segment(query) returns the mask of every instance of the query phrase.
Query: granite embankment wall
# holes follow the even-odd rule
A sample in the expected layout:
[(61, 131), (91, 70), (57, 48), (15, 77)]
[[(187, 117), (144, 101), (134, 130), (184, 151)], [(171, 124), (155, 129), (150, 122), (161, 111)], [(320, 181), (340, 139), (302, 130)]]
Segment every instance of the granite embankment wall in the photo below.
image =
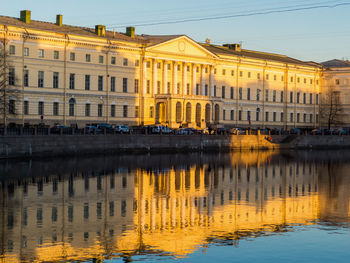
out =
[(53, 156), (66, 155), (89, 154), (123, 152), (142, 152), (163, 151), (167, 152), (186, 151), (227, 151), (233, 149), (267, 149), (278, 148), (278, 145), (270, 143), (263, 135), (162, 135), (52, 135), (48, 136), (0, 136), (0, 158), (40, 156)]
[(301, 135), (299, 136), (292, 136), (289, 141), (287, 137), (287, 139), (288, 143), (281, 143), (280, 148), (297, 149), (329, 149), (333, 148), (333, 149), (337, 148), (341, 149), (342, 148), (350, 148), (350, 136), (328, 135), (321, 136), (317, 135), (317, 136), (308, 135), (308, 136)]

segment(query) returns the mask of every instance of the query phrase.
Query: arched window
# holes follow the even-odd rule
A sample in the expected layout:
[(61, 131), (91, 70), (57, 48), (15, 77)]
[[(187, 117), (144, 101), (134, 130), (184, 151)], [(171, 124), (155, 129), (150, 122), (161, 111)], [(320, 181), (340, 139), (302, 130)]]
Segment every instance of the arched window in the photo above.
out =
[(75, 104), (76, 102), (74, 98), (71, 98), (69, 101), (69, 116), (74, 116), (75, 114)]
[(196, 122), (197, 126), (201, 127), (199, 126), (201, 126), (201, 104), (197, 103), (196, 106)]
[(219, 122), (220, 114), (220, 108), (218, 104), (216, 104), (215, 107), (215, 122), (218, 123)]
[(181, 118), (182, 116), (181, 111), (182, 109), (181, 104), (182, 103), (178, 102), (176, 104), (176, 121), (177, 123), (181, 123), (182, 122)]
[(186, 121), (187, 123), (191, 123), (191, 104), (189, 101), (186, 105)]
[(210, 123), (210, 117), (211, 111), (209, 102), (207, 105), (206, 103), (205, 112), (205, 121), (206, 123)]

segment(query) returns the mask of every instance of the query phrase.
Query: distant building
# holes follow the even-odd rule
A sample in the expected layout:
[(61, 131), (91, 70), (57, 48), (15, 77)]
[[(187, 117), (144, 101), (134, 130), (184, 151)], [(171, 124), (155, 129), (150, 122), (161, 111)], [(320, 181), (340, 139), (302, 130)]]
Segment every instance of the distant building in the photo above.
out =
[(240, 44), (214, 45), (208, 41), (204, 44), (198, 43), (184, 35), (158, 36), (136, 35), (134, 27), (128, 27), (125, 34), (109, 31), (102, 25), (96, 25), (95, 29), (66, 25), (62, 25), (62, 16), (57, 14), (56, 23), (37, 21), (32, 20), (30, 11), (23, 10), (20, 18), (0, 16), (0, 37), (7, 40), (6, 48), (9, 52), (11, 65), (11, 85), (18, 87), (21, 91), (20, 98), (13, 98), (11, 106), (13, 114), (8, 115), (8, 123), (27, 124), (37, 124), (41, 122), (51, 125), (55, 123), (83, 126), (88, 123), (96, 123), (105, 122), (117, 124), (142, 125), (162, 123), (172, 127), (186, 126), (204, 129), (209, 124), (218, 124), (228, 126), (248, 126), (249, 118), (253, 127), (287, 128), (296, 127), (317, 127), (319, 120), (319, 98), (321, 83), (322, 65), (312, 62), (304, 62), (287, 56), (243, 49)]
[(342, 110), (340, 114), (340, 118), (339, 118), (342, 122), (335, 126), (346, 127), (350, 127), (350, 61), (335, 59), (321, 63), (324, 67), (323, 77), (322, 92), (324, 94), (326, 94), (330, 88), (337, 93)]

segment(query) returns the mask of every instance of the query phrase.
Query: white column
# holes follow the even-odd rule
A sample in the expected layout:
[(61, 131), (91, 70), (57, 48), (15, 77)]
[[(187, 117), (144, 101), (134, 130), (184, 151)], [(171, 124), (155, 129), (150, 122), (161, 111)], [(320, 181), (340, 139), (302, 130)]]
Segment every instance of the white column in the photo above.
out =
[(167, 63), (164, 59), (163, 64), (163, 94), (166, 94), (171, 92), (167, 90), (167, 75), (168, 67), (167, 69), (168, 65)]
[(209, 77), (210, 81), (210, 96), (214, 97), (214, 68), (212, 65), (210, 68), (210, 79)]
[(171, 93), (176, 94), (177, 94), (177, 63), (175, 62), (173, 62), (173, 86), (172, 84), (173, 88), (173, 92)]
[(201, 65), (201, 83), (202, 91), (201, 95), (203, 95), (204, 97), (205, 93), (205, 66), (203, 65)]
[(192, 67), (192, 95), (196, 95), (196, 83), (197, 85), (196, 80), (196, 68), (197, 68), (195, 64), (193, 64)]
[(143, 82), (143, 94), (145, 95), (147, 92), (147, 61), (145, 61), (147, 60), (143, 61), (143, 74), (142, 78)]
[(157, 62), (154, 58), (153, 63), (153, 73), (152, 71), (153, 75), (152, 73), (153, 77), (152, 75), (153, 85), (153, 95), (157, 94)]
[(187, 68), (186, 63), (183, 63), (182, 72), (182, 90), (181, 94), (183, 95), (187, 94), (185, 95), (190, 95), (188, 94), (187, 93)]

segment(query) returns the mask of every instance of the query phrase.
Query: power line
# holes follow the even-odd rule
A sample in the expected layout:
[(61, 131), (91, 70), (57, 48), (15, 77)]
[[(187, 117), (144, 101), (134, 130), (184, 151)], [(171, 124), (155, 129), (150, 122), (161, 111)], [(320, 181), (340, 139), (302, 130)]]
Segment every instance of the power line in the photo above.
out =
[[(252, 12), (248, 13), (227, 15), (208, 17), (200, 18), (196, 18), (182, 19), (171, 21), (166, 21), (146, 23), (142, 23), (134, 25), (135, 26), (140, 27), (160, 25), (174, 24), (183, 23), (194, 22), (214, 20), (225, 19), (231, 18), (246, 17), (262, 15), (267, 15), (271, 14), (284, 13), (300, 11), (318, 9), (332, 8), (336, 8), (342, 6), (349, 6), (350, 2), (344, 2), (342, 3), (326, 5), (321, 5), (305, 7), (300, 7), (288, 8), (277, 10), (269, 10), (256, 12)], [(123, 25), (117, 26), (109, 25), (108, 29), (109, 28), (123, 28), (127, 25)]]

